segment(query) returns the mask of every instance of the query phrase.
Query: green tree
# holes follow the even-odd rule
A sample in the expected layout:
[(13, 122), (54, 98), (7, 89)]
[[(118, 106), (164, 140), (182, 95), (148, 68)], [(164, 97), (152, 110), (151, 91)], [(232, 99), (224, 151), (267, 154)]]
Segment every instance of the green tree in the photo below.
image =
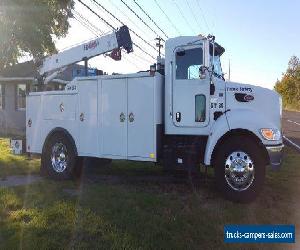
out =
[(69, 26), (68, 18), (72, 16), (72, 10), (74, 7), (74, 0), (0, 0), (0, 70), (9, 65), (17, 63), (19, 58), (25, 55), (29, 55), (35, 58), (48, 54), (54, 53), (56, 50), (54, 39), (66, 36)]
[(296, 109), (300, 110), (300, 61), (298, 57), (294, 56), (292, 56), (288, 64), (288, 67), (281, 80), (276, 82), (275, 86), (275, 90), (280, 94), (282, 95), (283, 100), (283, 104), (285, 108), (289, 108)]

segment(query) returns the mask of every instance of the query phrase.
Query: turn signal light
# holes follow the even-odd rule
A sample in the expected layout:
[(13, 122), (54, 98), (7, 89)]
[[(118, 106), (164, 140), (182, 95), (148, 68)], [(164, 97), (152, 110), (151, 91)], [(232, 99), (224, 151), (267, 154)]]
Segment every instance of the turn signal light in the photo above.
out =
[(272, 141), (276, 140), (280, 140), (281, 138), (281, 134), (279, 130), (277, 129), (271, 129), (265, 128), (260, 130), (261, 134), (262, 135), (264, 139), (268, 140), (272, 140)]

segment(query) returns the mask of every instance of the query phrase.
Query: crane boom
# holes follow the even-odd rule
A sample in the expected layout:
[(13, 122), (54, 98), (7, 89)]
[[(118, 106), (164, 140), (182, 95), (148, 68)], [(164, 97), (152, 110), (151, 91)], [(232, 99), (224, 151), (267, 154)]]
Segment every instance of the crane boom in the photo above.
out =
[(39, 68), (39, 72), (41, 76), (45, 76), (45, 74), (61, 69), (69, 65), (103, 54), (113, 51), (113, 50), (123, 48), (129, 53), (133, 51), (132, 46), (132, 41), (130, 36), (129, 31), (127, 26), (123, 26), (113, 32), (76, 46), (58, 53), (48, 57), (44, 58)]

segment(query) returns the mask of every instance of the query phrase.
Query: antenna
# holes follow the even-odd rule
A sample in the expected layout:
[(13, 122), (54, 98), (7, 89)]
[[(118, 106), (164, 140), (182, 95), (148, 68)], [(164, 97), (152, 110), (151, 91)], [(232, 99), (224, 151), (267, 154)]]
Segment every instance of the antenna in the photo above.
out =
[(231, 69), (230, 58), (229, 60), (229, 65), (228, 78), (229, 82), (231, 78)]

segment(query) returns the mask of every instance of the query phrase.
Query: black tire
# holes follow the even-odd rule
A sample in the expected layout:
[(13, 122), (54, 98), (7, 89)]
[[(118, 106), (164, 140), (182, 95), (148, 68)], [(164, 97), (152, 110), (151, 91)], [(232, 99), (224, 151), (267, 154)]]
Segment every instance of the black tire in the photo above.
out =
[[(214, 156), (214, 166), (216, 182), (217, 188), (224, 194), (225, 198), (236, 202), (247, 203), (253, 201), (258, 195), (262, 189), (264, 184), (266, 167), (262, 152), (260, 147), (256, 141), (249, 137), (245, 136), (234, 136), (236, 137), (229, 138), (219, 146), (215, 155)], [(226, 178), (228, 179), (230, 175), (225, 176), (225, 169), (226, 161), (231, 154), (238, 151), (245, 152), (251, 159), (253, 163), (254, 173), (254, 178), (251, 183), (250, 180), (245, 186), (251, 185), (247, 189), (243, 190), (236, 190), (232, 188)]]
[[(65, 180), (73, 178), (75, 173), (76, 168), (82, 163), (79, 157), (77, 157), (77, 151), (74, 144), (71, 140), (64, 132), (58, 132), (54, 134), (47, 140), (45, 146), (44, 144), (41, 160), (41, 173), (48, 176), (53, 179), (58, 180)], [(64, 146), (67, 152), (65, 158), (66, 166), (64, 170), (58, 172), (53, 165), (51, 160), (53, 147), (58, 144)]]

